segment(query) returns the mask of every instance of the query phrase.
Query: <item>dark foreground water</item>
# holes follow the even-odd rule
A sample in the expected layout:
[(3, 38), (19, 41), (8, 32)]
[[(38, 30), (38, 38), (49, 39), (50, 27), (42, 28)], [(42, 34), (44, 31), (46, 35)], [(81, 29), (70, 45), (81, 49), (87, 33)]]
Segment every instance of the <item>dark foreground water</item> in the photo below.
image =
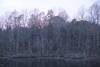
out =
[(18, 58), (14, 59), (0, 59), (0, 67), (100, 67), (100, 61), (98, 60), (78, 60), (80, 59), (76, 60), (78, 59), (74, 60), (69, 60), (55, 59), (38, 59), (34, 60), (33, 58), (27, 58), (29, 59), (23, 58), (18, 59), (20, 58), (16, 59)]

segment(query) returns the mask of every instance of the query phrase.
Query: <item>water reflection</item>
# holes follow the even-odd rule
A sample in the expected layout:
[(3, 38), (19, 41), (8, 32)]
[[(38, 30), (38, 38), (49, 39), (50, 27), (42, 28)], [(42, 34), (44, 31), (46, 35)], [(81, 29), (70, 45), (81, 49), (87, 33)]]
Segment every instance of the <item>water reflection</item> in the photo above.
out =
[(19, 59), (0, 59), (0, 67), (100, 67), (100, 62), (96, 60), (97, 61), (74, 61), (76, 60), (72, 61), (74, 60), (70, 61), (60, 60), (55, 59), (57, 60), (51, 59), (43, 59), (39, 60), (41, 59), (35, 60), (34, 61), (31, 57), (31, 60), (29, 60), (23, 59), (25, 60)]

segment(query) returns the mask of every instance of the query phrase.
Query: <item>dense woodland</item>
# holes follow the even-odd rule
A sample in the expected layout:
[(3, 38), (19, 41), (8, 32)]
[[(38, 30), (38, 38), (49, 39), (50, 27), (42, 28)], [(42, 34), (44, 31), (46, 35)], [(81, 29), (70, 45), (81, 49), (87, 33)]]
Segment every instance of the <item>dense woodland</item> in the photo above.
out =
[(0, 57), (13, 56), (49, 56), (62, 57), (81, 56), (85, 57), (92, 56), (99, 56), (100, 54), (100, 16), (100, 5), (99, 5), (95, 3), (95, 4), (92, 5), (88, 11), (88, 15), (85, 15), (85, 12), (81, 11), (81, 13), (79, 13), (79, 19), (75, 18), (71, 20), (68, 20), (68, 16), (66, 12), (64, 11), (60, 12), (56, 15), (53, 10), (48, 10), (48, 12), (47, 13), (41, 12), (35, 9), (32, 13), (26, 15), (26, 13), (20, 13), (16, 11), (11, 12), (9, 15), (3, 16), (3, 18), (0, 18)]

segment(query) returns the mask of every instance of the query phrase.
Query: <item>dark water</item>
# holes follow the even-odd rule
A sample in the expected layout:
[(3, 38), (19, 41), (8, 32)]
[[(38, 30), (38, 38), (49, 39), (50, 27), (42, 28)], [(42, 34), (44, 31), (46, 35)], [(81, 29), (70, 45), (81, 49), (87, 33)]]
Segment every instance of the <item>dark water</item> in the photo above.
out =
[(76, 61), (78, 60), (71, 60), (67, 61), (69, 60), (65, 61), (67, 60), (55, 59), (39, 59), (35, 60), (32, 58), (28, 59), (22, 58), (24, 59), (19, 58), (21, 59), (0, 59), (0, 67), (100, 67), (100, 61), (98, 60), (85, 60), (87, 61), (80, 60)]

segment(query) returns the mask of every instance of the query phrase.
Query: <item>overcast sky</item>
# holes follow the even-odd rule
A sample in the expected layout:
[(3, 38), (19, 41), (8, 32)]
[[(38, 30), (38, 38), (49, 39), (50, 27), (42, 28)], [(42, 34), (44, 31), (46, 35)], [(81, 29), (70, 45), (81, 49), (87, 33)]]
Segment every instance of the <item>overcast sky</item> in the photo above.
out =
[(4, 13), (6, 11), (16, 10), (15, 9), (17, 10), (30, 9), (38, 8), (43, 11), (45, 11), (52, 8), (52, 9), (59, 10), (57, 9), (62, 8), (66, 10), (69, 15), (70, 16), (74, 16), (77, 12), (80, 7), (84, 6), (84, 8), (89, 8), (89, 6), (96, 0), (0, 0), (0, 13)]

